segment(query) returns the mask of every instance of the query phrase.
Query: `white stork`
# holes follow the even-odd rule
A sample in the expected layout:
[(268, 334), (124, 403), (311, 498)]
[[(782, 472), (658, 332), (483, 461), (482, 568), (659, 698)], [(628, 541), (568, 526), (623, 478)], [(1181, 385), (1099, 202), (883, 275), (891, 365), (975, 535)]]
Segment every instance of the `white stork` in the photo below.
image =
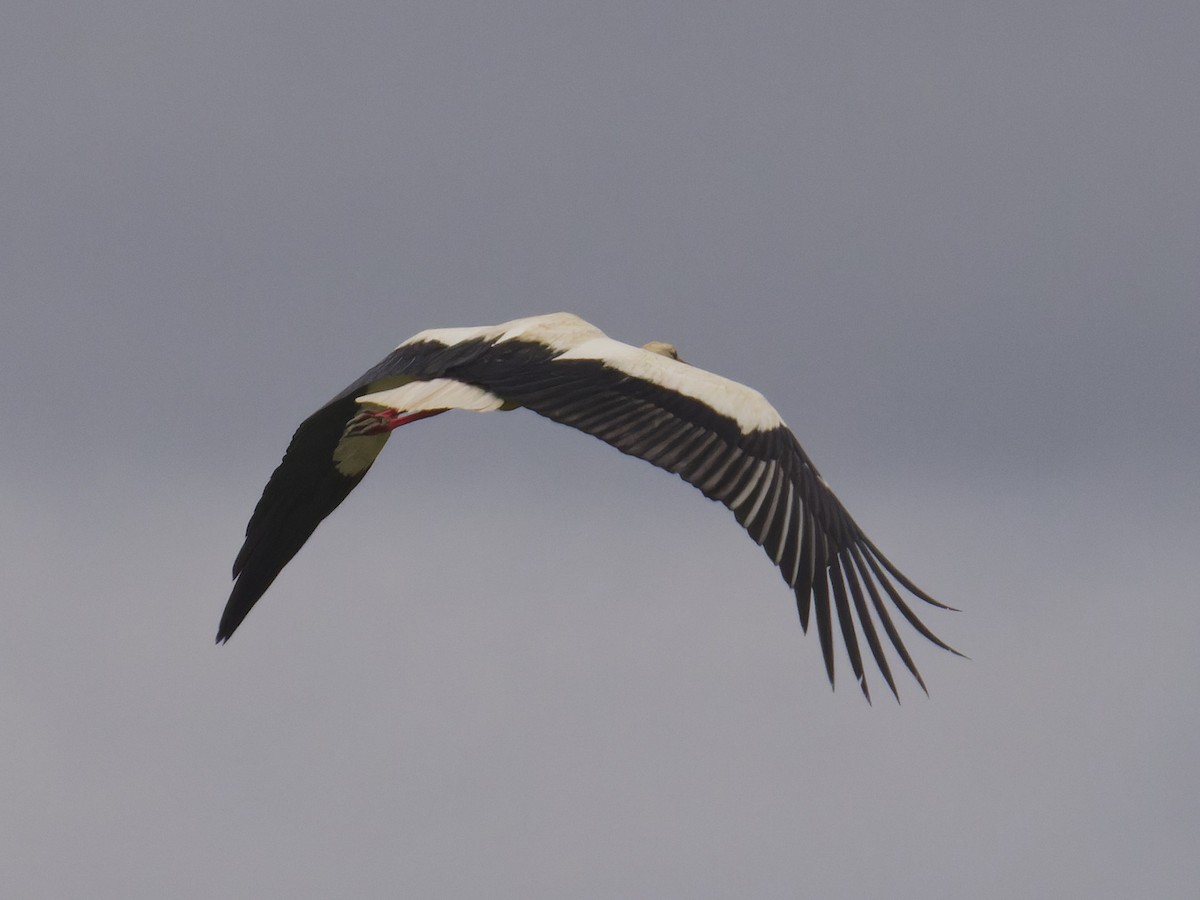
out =
[(774, 408), (755, 390), (680, 361), (673, 345), (655, 341), (639, 348), (616, 341), (573, 314), (557, 313), (482, 327), (427, 330), (410, 338), (300, 424), (255, 509), (232, 569), (235, 582), (219, 626), (217, 643), (227, 641), (271, 583), (319, 525), (364, 477), (394, 428), (453, 409), (482, 412), (522, 407), (592, 435), (624, 452), (675, 474), (730, 509), (755, 542), (762, 546), (796, 596), (801, 625), (806, 632), (812, 609), (831, 686), (834, 679), (832, 625), (835, 611), (854, 675), (870, 700), (854, 619), (892, 693), (899, 697), (871, 612), (922, 689), (927, 689), (890, 616), (884, 595), (917, 632), (942, 648), (958, 653), (934, 635), (904, 601), (891, 579), (925, 602), (948, 610), (905, 577), (869, 540), (835, 496)]

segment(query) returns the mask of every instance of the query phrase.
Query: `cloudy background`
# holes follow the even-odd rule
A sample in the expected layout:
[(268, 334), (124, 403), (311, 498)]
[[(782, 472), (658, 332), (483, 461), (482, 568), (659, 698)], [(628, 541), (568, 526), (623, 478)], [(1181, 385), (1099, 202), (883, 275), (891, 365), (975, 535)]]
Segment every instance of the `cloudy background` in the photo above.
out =
[[(1193, 573), (1200, 548), (1200, 53), (1200, 13), (1193, 2), (865, 3), (64, 2), (7, 1), (0, 17), (0, 610), (0, 880), (11, 897), (1133, 897), (1189, 897), (1200, 877), (1200, 607)], [(211, 644), (247, 517), (297, 422), (405, 337), (426, 327), (485, 324), (561, 309), (576, 311), (621, 340), (673, 340), (692, 362), (757, 386), (772, 399), (865, 530), (921, 585), (964, 611), (926, 617), (970, 662), (911, 639), (932, 696), (905, 680), (899, 707), (877, 681), (873, 708), (846, 679), (833, 693), (784, 584), (727, 513), (663, 473), (529, 414), (445, 417), (398, 434), (365, 485), (317, 534), (225, 648)]]

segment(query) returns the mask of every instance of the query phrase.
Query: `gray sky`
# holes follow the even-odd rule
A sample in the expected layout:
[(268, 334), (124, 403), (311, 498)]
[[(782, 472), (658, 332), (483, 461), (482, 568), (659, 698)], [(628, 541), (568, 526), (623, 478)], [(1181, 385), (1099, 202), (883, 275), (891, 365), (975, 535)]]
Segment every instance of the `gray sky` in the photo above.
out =
[[(168, 897), (1184, 897), (1200, 878), (1200, 659), (1195, 557), (1200, 541), (1200, 377), (1200, 13), (1194, 3), (245, 3), (9, 3), (0, 17), (0, 403), (0, 609), (0, 880), (15, 897)], [(920, 585), (964, 611), (926, 617), (970, 662), (910, 640), (932, 694), (902, 682), (903, 703), (865, 704), (848, 678), (831, 694), (815, 637), (802, 635), (787, 587), (727, 513), (675, 479), (530, 414), (444, 417), (397, 433), (372, 475), (291, 565), (227, 647), (211, 645), (247, 517), (297, 422), (406, 336), (428, 327), (486, 324), (561, 309), (577, 312), (621, 340), (671, 339), (690, 361), (759, 387), (773, 401), (866, 532)]]

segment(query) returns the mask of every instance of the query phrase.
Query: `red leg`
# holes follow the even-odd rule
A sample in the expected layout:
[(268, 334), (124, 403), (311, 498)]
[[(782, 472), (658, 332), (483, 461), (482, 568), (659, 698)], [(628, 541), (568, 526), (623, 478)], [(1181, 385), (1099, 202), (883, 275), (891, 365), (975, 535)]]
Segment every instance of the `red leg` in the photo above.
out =
[(348, 436), (362, 436), (383, 434), (408, 423), (444, 413), (447, 409), (430, 410), (408, 413), (388, 408), (368, 408), (364, 407), (348, 422), (344, 434)]

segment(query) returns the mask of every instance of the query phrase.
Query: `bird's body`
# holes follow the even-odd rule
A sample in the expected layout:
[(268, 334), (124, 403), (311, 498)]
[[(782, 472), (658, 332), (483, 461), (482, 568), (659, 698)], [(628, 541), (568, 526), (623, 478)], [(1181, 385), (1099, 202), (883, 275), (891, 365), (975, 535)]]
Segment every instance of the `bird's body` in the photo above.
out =
[(775, 409), (756, 390), (679, 361), (673, 346), (656, 342), (639, 348), (613, 340), (572, 313), (556, 313), (487, 327), (426, 330), (409, 339), (301, 424), (254, 511), (233, 569), (236, 580), (216, 637), (224, 642), (320, 523), (363, 478), (394, 428), (453, 408), (481, 412), (522, 407), (595, 436), (618, 449), (674, 473), (732, 511), (751, 537), (764, 548), (795, 594), (804, 629), (813, 609), (828, 673), (833, 682), (832, 624), (835, 612), (855, 676), (869, 698), (854, 618), (886, 682), (897, 692), (873, 621), (877, 619), (908, 669), (925, 686), (892, 621), (884, 597), (925, 637), (947, 649), (905, 604), (892, 580), (920, 599), (942, 607), (903, 576), (864, 535), (818, 473)]

